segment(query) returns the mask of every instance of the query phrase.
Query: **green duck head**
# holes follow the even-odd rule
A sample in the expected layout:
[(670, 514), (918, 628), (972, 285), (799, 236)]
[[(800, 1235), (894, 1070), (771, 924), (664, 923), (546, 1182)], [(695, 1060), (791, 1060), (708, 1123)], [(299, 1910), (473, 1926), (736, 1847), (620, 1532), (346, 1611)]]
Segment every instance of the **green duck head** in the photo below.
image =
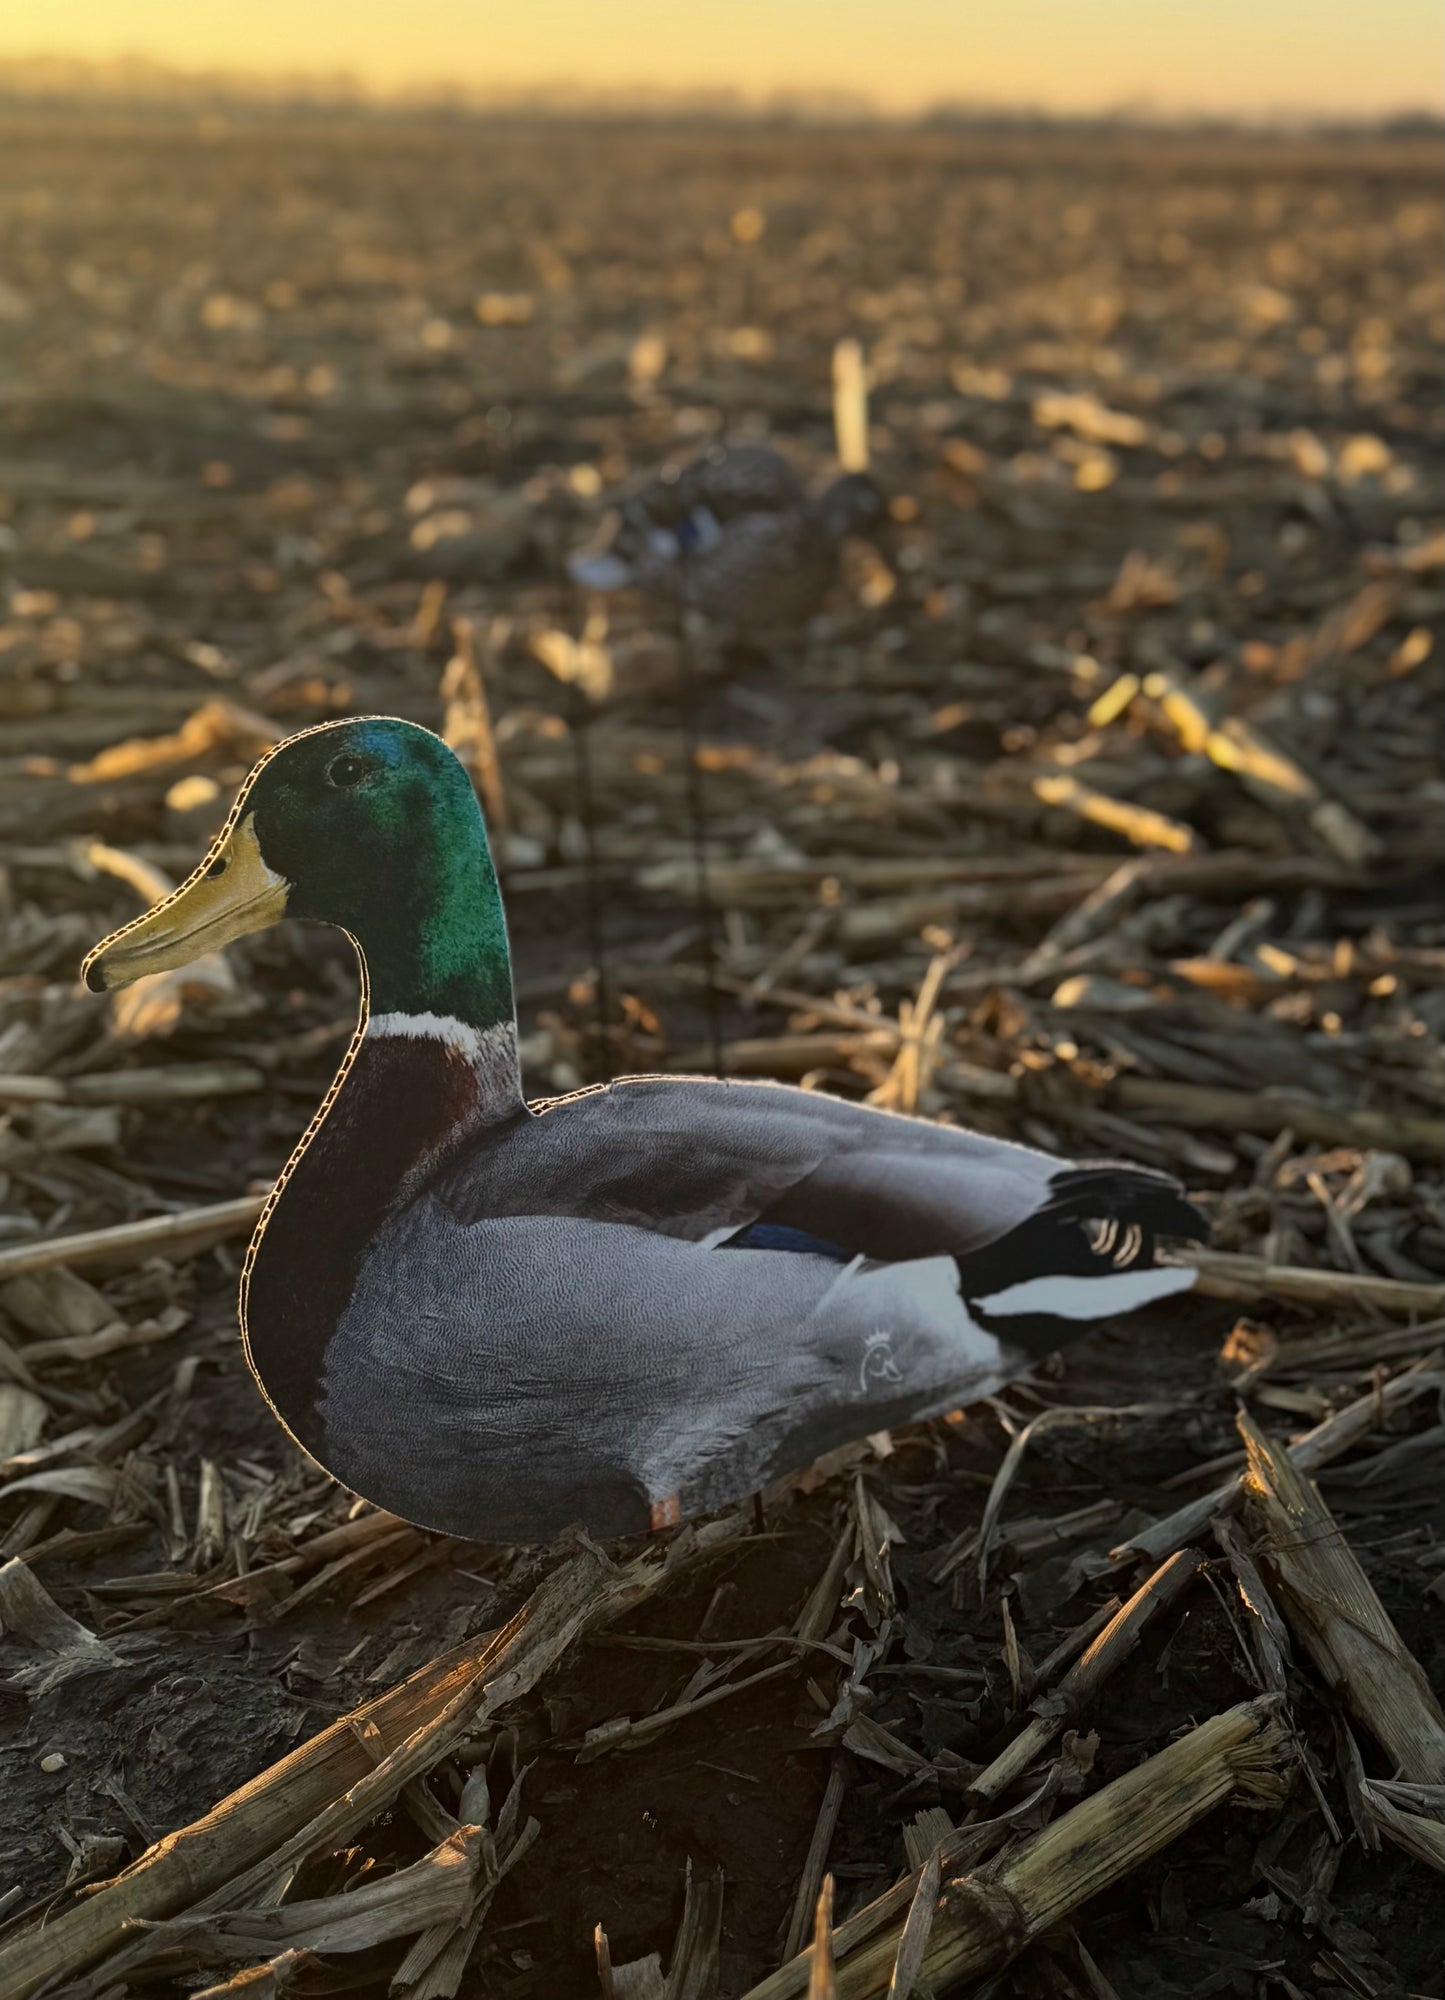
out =
[(514, 1019), (509, 950), (499, 889), (480, 810), (469, 777), (452, 750), (432, 732), (401, 719), (368, 718), (323, 724), (285, 740), (259, 762), (241, 790), (226, 826), (198, 868), (171, 897), (107, 938), (86, 957), (82, 976), (93, 991), (117, 988), (143, 975), (179, 966), (287, 915), (338, 926), (352, 937), (364, 961), (370, 1014), (436, 1015), (482, 1030)]

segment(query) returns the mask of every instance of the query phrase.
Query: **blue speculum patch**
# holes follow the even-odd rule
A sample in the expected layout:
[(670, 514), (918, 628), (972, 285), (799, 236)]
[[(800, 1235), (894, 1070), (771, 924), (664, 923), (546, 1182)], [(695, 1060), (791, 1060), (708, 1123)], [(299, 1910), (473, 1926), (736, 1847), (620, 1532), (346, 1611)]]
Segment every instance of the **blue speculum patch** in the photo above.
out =
[(726, 1247), (771, 1250), (821, 1256), (840, 1263), (849, 1262), (849, 1253), (804, 1231), (787, 1225), (756, 1222), (731, 1239)]

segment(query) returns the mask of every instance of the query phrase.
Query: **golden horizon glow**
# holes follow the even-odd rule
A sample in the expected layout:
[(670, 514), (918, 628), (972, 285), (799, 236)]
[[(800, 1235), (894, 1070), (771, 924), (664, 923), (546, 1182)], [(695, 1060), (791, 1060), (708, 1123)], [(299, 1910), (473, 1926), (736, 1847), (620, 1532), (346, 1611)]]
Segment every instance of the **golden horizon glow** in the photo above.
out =
[(517, 0), (505, 7), (488, 0), (310, 0), (70, 0), (43, 20), (0, 7), (0, 59), (47, 58), (101, 62), (138, 58), (181, 71), (251, 75), (345, 74), (376, 93), (457, 84), (480, 91), (572, 86), (591, 91), (723, 89), (754, 98), (785, 91), (853, 94), (898, 111), (951, 99), (1075, 112), (1146, 105), (1163, 112), (1380, 114), (1443, 107), (1445, 38), (1437, 0), (1311, 0), (1215, 0), (1208, 9), (1172, 0), (995, 0), (988, 7), (952, 0)]

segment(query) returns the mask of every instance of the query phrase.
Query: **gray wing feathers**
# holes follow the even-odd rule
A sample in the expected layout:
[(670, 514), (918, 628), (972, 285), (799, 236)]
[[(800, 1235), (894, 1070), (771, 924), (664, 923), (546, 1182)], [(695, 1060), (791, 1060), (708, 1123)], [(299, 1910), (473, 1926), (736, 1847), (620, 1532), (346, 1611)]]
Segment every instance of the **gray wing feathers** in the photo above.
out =
[(452, 1213), (465, 1220), (506, 1213), (573, 1215), (625, 1223), (694, 1241), (718, 1238), (766, 1217), (805, 1230), (853, 1254), (888, 1260), (943, 1254), (962, 1257), (996, 1240), (1043, 1208), (1060, 1163), (1030, 1148), (784, 1086), (685, 1078), (641, 1078), (556, 1101), (453, 1164), (441, 1191)]

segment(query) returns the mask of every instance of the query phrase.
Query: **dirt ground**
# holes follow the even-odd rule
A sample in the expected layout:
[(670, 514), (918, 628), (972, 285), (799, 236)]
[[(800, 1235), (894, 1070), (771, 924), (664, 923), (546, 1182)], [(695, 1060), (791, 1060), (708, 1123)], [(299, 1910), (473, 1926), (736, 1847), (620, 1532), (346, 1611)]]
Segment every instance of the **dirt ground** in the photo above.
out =
[[(345, 942), (288, 924), (130, 1016), (76, 986), (82, 952), (196, 860), (253, 758), (275, 736), (333, 714), (386, 711), (467, 733), (500, 835), (530, 1092), (642, 1069), (724, 1066), (917, 1109), (1084, 1157), (1117, 1154), (1177, 1171), (1212, 1216), (1218, 1260), (1199, 1297), (1098, 1330), (992, 1404), (878, 1442), (784, 1493), (638, 1612), (585, 1633), (539, 1683), (350, 1841), (306, 1861), (289, 1895), (319, 1898), (422, 1856), (480, 1760), (525, 1767), (520, 1809), (539, 1829), (498, 1887), (458, 1990), (508, 2000), (598, 1994), (596, 1925), (616, 1965), (675, 1950), (686, 1876), (723, 1885), (715, 1970), (668, 1992), (741, 1997), (807, 1939), (825, 1863), (840, 1923), (919, 1863), (903, 1829), (930, 1807), (965, 1826), (979, 1777), (1085, 1643), (1078, 1632), (1179, 1547), (1147, 1531), (1239, 1468), (1238, 1406), (1281, 1441), (1366, 1406), (1318, 1488), (1407, 1651), (1445, 1692), (1445, 1429), (1440, 700), (1443, 587), (1439, 148), (1417, 140), (658, 127), (0, 104), (0, 1399), (0, 1539), (101, 1654), (0, 1622), (0, 1995), (8, 1948), (347, 1712), (510, 1615), (574, 1552), (462, 1545), (412, 1531), (326, 1542), (364, 1513), (287, 1442), (250, 1383), (234, 1328), (239, 1229), (187, 1255), (112, 1255), (40, 1284), (4, 1259), (58, 1236), (229, 1201), (276, 1176), (336, 1068), (357, 1000)], [(1225, 1804), (1028, 1946), (987, 1990), (1028, 1995), (1445, 1995), (1441, 1878), (1378, 1831), (1360, 1779), (1412, 1778), (1306, 1644), (1252, 1501), (1237, 1517), (1292, 1630), (1278, 1675), (1258, 1646), (1226, 1500), (1190, 1528), (1192, 1578), (1004, 1807), (1026, 1835), (1232, 1705), (1279, 1692), (1301, 1754), (1287, 1803)], [(671, 614), (638, 598), (588, 602), (562, 569), (620, 486), (718, 437), (770, 437), (816, 482), (831, 466), (830, 357), (846, 336), (868, 356), (873, 470), (893, 502), (879, 549), (849, 545), (837, 592), (807, 627), (766, 643), (681, 642)], [(175, 1996), (226, 1978), (243, 1956), (198, 1958), (70, 1968), (46, 1992)], [(277, 1971), (266, 1991), (386, 1993), (406, 1936)], [(856, 1535), (821, 1627), (832, 1654), (740, 1645), (796, 1632), (840, 1535)], [(760, 1670), (757, 1681), (650, 1731), (636, 1724)], [(636, 1742), (582, 1741), (627, 1716)]]

